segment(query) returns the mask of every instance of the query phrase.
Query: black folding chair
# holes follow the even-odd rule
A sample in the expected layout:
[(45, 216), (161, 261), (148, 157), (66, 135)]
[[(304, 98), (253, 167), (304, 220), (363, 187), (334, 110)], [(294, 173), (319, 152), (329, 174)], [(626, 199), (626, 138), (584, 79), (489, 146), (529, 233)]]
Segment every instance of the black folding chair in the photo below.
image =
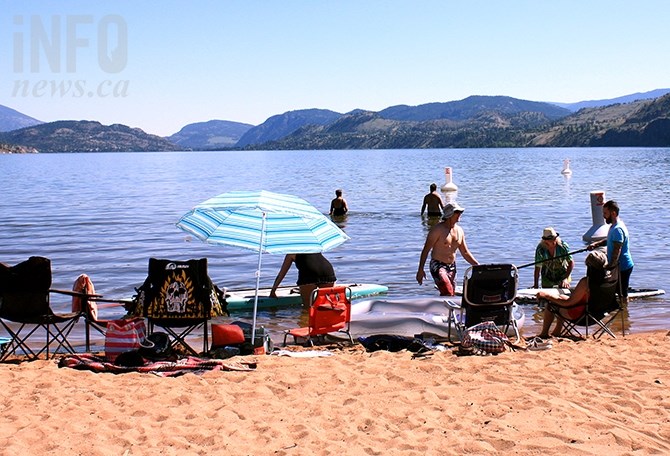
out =
[(147, 318), (149, 335), (154, 331), (154, 327), (160, 327), (172, 337), (172, 347), (180, 344), (193, 355), (198, 356), (198, 352), (187, 342), (186, 338), (202, 327), (203, 352), (208, 351), (208, 323), (210, 319), (226, 313), (225, 299), (209, 277), (207, 271), (207, 259), (176, 261), (150, 258), (148, 276), (145, 282), (138, 290), (134, 314)]
[[(0, 361), (6, 360), (9, 356), (23, 354), (30, 360), (37, 359), (44, 352), (48, 358), (62, 350), (66, 353), (74, 353), (74, 349), (67, 339), (82, 313), (76, 312), (55, 314), (50, 305), (50, 295), (54, 293), (88, 299), (90, 295), (64, 290), (50, 289), (52, 280), (50, 259), (35, 256), (14, 266), (0, 265), (0, 322), (11, 339), (1, 354)], [(55, 343), (55, 349), (51, 350), (51, 345)]]
[[(622, 335), (624, 335), (624, 310), (621, 305), (621, 300), (617, 299), (618, 285), (617, 280), (609, 280), (598, 286), (589, 289), (589, 298), (587, 303), (582, 303), (567, 307), (562, 307), (552, 304), (548, 304), (550, 311), (564, 319), (561, 336), (567, 337), (588, 338), (589, 334), (589, 327), (593, 326), (597, 327), (592, 336), (599, 339), (605, 332), (612, 337), (616, 337), (610, 326), (617, 317), (621, 316)], [(572, 315), (566, 316), (567, 312)], [(583, 336), (581, 330), (585, 331)]]
[(470, 267), (465, 273), (462, 299), (460, 308), (461, 312), (461, 317), (456, 325), (457, 333), (461, 339), (465, 329), (485, 321), (492, 321), (505, 332), (512, 326), (518, 344), (520, 338), (519, 329), (513, 314), (513, 308), (518, 282), (518, 269), (512, 264), (482, 264)]

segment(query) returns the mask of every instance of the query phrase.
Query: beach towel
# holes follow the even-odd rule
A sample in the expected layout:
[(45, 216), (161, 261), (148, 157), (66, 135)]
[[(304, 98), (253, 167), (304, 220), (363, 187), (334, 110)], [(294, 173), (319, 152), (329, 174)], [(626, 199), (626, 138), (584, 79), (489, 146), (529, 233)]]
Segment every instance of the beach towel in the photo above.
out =
[[(95, 288), (90, 278), (85, 274), (80, 274), (74, 282), (72, 289), (75, 292), (92, 295), (95, 295)], [(86, 309), (82, 309), (82, 299), (78, 296), (72, 296), (72, 312), (80, 312)], [(89, 302), (89, 308), (92, 319), (97, 321), (97, 305), (93, 302)]]
[(131, 372), (147, 373), (163, 377), (175, 377), (188, 373), (201, 374), (207, 371), (253, 371), (257, 365), (252, 362), (234, 362), (221, 360), (192, 357), (183, 358), (176, 361), (162, 361), (152, 362), (139, 366), (121, 366), (106, 362), (105, 358), (91, 354), (76, 354), (63, 356), (60, 360), (58, 366), (82, 370), (92, 371), (98, 373), (112, 373), (117, 374)]

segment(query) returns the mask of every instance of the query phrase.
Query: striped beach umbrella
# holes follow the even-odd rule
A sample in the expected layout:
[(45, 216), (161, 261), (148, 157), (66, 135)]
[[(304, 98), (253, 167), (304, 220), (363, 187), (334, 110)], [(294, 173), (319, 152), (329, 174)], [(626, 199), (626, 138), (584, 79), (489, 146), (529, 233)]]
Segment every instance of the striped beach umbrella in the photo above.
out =
[(306, 201), (295, 196), (264, 191), (253, 192), (243, 191), (235, 191), (222, 194), (204, 201), (185, 214), (177, 223), (177, 227), (210, 244), (225, 245), (252, 250), (259, 253), (253, 314), (252, 337), (255, 337), (258, 291), (260, 287), (261, 253), (286, 254), (324, 252), (336, 247), (350, 238), (327, 217)]

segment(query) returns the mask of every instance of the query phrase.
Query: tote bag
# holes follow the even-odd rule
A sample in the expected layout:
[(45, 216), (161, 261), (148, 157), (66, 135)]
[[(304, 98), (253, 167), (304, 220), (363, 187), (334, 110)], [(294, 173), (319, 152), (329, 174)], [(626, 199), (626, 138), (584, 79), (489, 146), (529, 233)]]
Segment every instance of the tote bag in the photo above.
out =
[(146, 336), (146, 326), (143, 318), (131, 318), (133, 319), (113, 320), (108, 322), (105, 340), (105, 350), (106, 360), (111, 363), (114, 363), (117, 357), (122, 353), (134, 350), (139, 349)]

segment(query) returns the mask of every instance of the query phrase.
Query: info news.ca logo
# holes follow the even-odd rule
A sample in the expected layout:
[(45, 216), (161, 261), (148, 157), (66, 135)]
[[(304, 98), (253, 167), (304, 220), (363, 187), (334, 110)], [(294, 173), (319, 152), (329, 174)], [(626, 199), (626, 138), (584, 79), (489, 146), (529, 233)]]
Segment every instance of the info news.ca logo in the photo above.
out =
[[(18, 15), (13, 18), (13, 70), (16, 75), (12, 92), (12, 97), (22, 97), (81, 98), (86, 97), (119, 98), (128, 96), (129, 80), (114, 78), (126, 68), (128, 57), (128, 34), (126, 21), (120, 15), (107, 15), (97, 18), (91, 15), (54, 15), (47, 17), (36, 15), (26, 16)], [(104, 75), (96, 80), (77, 78), (77, 74), (100, 74)], [(79, 71), (80, 67), (85, 64), (87, 71)]]

